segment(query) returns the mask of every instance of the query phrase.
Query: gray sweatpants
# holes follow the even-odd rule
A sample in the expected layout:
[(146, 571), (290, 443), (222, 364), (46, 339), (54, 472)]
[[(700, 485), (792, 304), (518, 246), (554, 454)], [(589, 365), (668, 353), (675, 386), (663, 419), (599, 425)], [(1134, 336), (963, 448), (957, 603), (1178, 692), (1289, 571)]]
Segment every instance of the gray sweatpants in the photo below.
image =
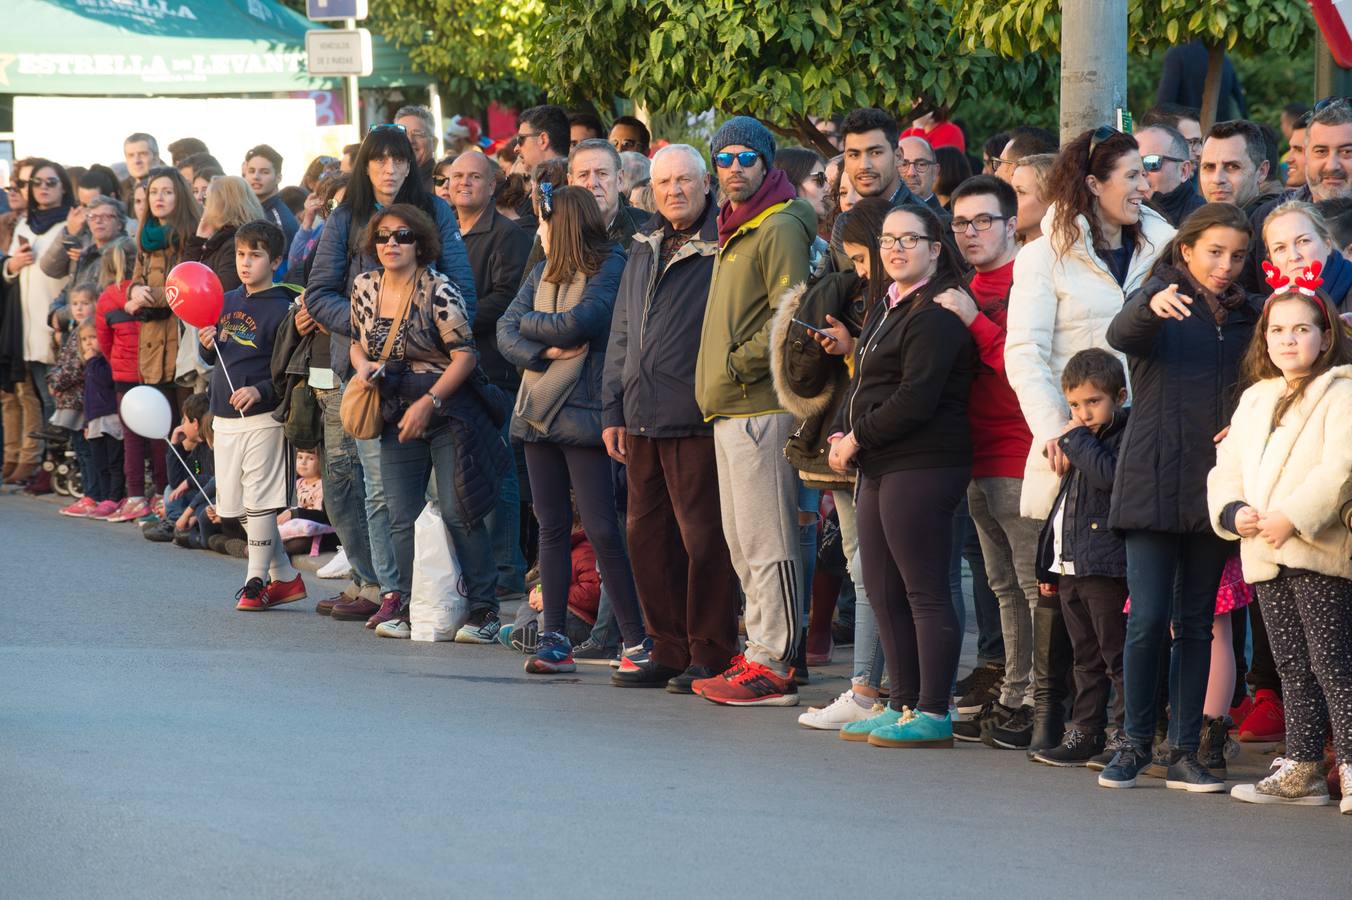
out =
[(1036, 558), (1041, 522), (1019, 516), (1019, 503), (1023, 479), (1002, 477), (974, 478), (968, 489), (969, 512), (977, 530), (990, 587), (997, 598), (1005, 647), (1006, 667), (1000, 703), (1013, 708), (1032, 703), (1030, 686), (1032, 655), (1032, 612), (1038, 601)]
[(789, 671), (800, 625), (799, 598), (799, 541), (797, 521), (798, 478), (782, 452), (794, 428), (794, 420), (787, 412), (742, 418), (720, 418), (714, 421), (714, 437), (723, 529), (733, 564), (745, 595), (746, 658), (764, 665), (782, 675)]

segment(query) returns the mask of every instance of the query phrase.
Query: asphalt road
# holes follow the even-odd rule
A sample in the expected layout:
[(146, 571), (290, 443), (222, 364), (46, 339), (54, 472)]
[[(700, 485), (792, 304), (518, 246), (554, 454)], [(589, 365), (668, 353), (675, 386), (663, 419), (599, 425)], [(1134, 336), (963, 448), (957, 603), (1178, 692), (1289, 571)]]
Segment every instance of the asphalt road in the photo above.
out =
[[(798, 728), (795, 709), (722, 709), (697, 698), (610, 688), (607, 669), (545, 679), (525, 675), (521, 657), (502, 648), (382, 641), (356, 623), (332, 622), (304, 603), (257, 615), (231, 608), (243, 572), (237, 560), (145, 542), (132, 527), (62, 519), (51, 502), (0, 495), (0, 897), (374, 897), (621, 896), (872, 897), (1219, 896), (1345, 897), (1352, 893), (1351, 820), (1330, 808), (1268, 808), (1166, 790), (1160, 781), (1132, 791), (1100, 790), (1089, 772), (1031, 765), (1021, 754), (964, 745), (949, 751), (884, 751)], [(844, 665), (834, 666), (803, 698), (816, 702), (843, 690)], [(1264, 758), (1245, 755), (1249, 773), (1266, 767)]]

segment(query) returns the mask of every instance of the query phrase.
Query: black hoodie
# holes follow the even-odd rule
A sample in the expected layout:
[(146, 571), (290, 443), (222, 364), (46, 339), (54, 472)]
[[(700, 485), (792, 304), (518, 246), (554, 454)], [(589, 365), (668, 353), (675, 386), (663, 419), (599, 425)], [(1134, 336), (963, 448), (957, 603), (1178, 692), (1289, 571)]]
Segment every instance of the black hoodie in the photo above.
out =
[[(230, 418), (243, 418), (273, 411), (280, 401), (272, 379), (271, 366), (274, 344), (279, 327), (287, 320), (290, 305), (299, 292), (293, 285), (275, 284), (250, 296), (242, 286), (226, 293), (222, 312), (216, 327), (216, 345), (210, 350), (199, 347), (199, 355), (206, 364), (214, 365), (209, 391), (211, 412), (215, 415)], [(229, 404), (233, 384), (234, 389), (250, 386), (259, 390), (260, 399), (242, 414)], [(218, 351), (225, 364), (218, 364)]]

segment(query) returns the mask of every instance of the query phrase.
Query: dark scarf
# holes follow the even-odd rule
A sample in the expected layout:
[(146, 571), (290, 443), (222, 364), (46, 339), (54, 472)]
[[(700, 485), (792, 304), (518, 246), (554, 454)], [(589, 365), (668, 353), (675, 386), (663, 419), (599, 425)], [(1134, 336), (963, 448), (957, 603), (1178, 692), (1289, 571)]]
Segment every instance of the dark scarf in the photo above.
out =
[(29, 227), (35, 235), (42, 235), (56, 225), (64, 223), (71, 208), (71, 204), (68, 199), (64, 199), (59, 207), (48, 209), (28, 208), (26, 219)]
[(1240, 309), (1248, 303), (1248, 294), (1238, 281), (1234, 282), (1222, 293), (1218, 295), (1198, 283), (1185, 267), (1171, 268), (1172, 275), (1165, 275), (1181, 286), (1186, 285), (1186, 293), (1194, 299), (1201, 299), (1206, 303), (1217, 325), (1224, 325), (1230, 311)]
[(1342, 308), (1345, 299), (1352, 290), (1352, 264), (1336, 248), (1326, 261), (1320, 276), (1325, 280), (1322, 288), (1342, 311), (1349, 311)]
[(149, 252), (163, 249), (168, 245), (169, 231), (153, 216), (149, 216), (140, 231), (140, 245), (142, 250)]
[(721, 249), (739, 228), (762, 213), (771, 206), (797, 198), (797, 192), (785, 173), (779, 169), (771, 169), (759, 189), (735, 211), (729, 203), (725, 203), (720, 209), (718, 217), (718, 241)]
[(1172, 191), (1165, 193), (1156, 192), (1146, 202), (1176, 227), (1194, 211), (1205, 203), (1205, 199), (1200, 196), (1192, 179), (1182, 183)]

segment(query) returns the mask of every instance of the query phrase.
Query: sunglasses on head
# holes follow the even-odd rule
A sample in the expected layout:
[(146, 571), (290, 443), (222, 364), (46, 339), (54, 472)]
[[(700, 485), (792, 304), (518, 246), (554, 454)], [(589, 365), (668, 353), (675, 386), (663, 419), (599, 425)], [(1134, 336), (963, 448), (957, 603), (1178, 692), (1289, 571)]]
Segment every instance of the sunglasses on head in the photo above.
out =
[(1166, 155), (1158, 154), (1150, 154), (1142, 157), (1144, 170), (1148, 173), (1155, 173), (1160, 171), (1166, 162), (1181, 163), (1186, 160)]
[(1352, 104), (1352, 98), (1340, 96), (1328, 96), (1316, 102), (1313, 108), (1313, 113), (1317, 114), (1330, 107), (1340, 104)]
[(746, 169), (752, 168), (757, 162), (760, 156), (754, 151), (743, 151), (736, 154), (724, 151), (713, 155), (713, 161), (717, 167), (724, 169), (730, 168), (735, 160), (741, 168)]
[(369, 126), (367, 133), (368, 135), (374, 133), (384, 131), (396, 131), (407, 134), (407, 130), (405, 126), (398, 124), (388, 123)]
[(1123, 133), (1109, 126), (1101, 126), (1094, 130), (1090, 143), (1087, 160), (1087, 165), (1092, 162), (1094, 155), (1100, 144), (1115, 136), (1121, 135)]
[(391, 239), (398, 245), (410, 245), (416, 243), (417, 235), (411, 228), (401, 227), (393, 230), (381, 229), (377, 231), (375, 243), (379, 246), (388, 244)]

